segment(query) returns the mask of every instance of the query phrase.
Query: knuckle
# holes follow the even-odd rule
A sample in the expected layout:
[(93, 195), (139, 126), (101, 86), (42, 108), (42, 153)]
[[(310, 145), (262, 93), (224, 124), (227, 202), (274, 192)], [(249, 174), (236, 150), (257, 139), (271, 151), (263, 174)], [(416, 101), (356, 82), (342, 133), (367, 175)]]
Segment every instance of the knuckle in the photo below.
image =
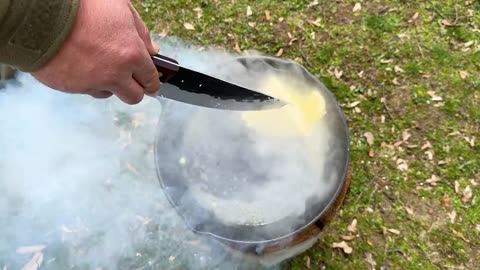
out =
[(144, 97), (143, 93), (141, 94), (132, 95), (132, 96), (129, 100), (129, 104), (132, 105), (134, 105), (140, 103), (143, 99)]

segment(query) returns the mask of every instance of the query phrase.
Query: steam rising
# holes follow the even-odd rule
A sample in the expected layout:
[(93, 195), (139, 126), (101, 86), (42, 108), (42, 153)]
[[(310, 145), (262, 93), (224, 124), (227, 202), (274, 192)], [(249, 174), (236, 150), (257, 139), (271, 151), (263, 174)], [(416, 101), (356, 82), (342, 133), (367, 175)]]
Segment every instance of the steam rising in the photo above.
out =
[[(156, 99), (146, 98), (141, 104), (134, 106), (123, 105), (118, 99), (97, 100), (84, 96), (59, 93), (41, 85), (27, 74), (20, 74), (17, 80), (8, 83), (0, 92), (0, 268), (19, 269), (31, 259), (33, 254), (17, 254), (16, 249), (21, 246), (44, 245), (42, 269), (260, 269), (260, 266), (236, 257), (210, 238), (193, 234), (172, 207), (159, 186), (154, 155), (154, 140), (157, 135), (174, 134), (178, 128), (185, 128), (180, 149), (191, 148), (181, 156), (167, 156), (157, 159), (167, 166), (185, 166), (197, 161), (198, 182), (190, 191), (205, 190), (206, 178), (218, 177), (218, 188), (229, 184), (238, 200), (249, 200), (275, 211), (270, 217), (259, 211), (260, 221), (273, 220), (284, 213), (276, 207), (280, 204), (296, 212), (305, 208), (305, 192), (312, 188), (323, 190), (316, 182), (305, 182), (305, 160), (290, 158), (269, 163), (258, 163), (246, 156), (236, 156), (248, 163), (247, 167), (253, 171), (245, 171), (244, 177), (257, 173), (265, 174), (267, 168), (275, 168), (268, 179), (285, 179), (278, 182), (234, 187), (236, 179), (221, 178), (229, 174), (213, 164), (215, 155), (227, 156), (242, 152), (242, 143), (230, 143), (234, 136), (252, 136), (251, 132), (237, 124), (239, 117), (233, 113), (222, 115), (211, 111), (163, 100), (160, 104)], [(250, 86), (255, 83), (255, 74), (240, 65), (233, 65), (228, 68), (211, 69), (206, 63), (222, 65), (226, 61), (231, 63), (232, 56), (225, 53), (200, 52), (177, 40), (162, 42), (162, 53), (175, 58), (187, 66)], [(260, 146), (249, 150), (262, 152), (267, 159), (280, 144), (281, 150), (294, 152), (304, 146), (304, 142), (297, 144), (257, 137)], [(199, 134), (217, 134), (208, 145), (199, 135)], [(291, 197), (274, 197), (267, 194), (286, 194), (287, 190)], [(245, 213), (235, 212), (229, 222), (242, 222), (233, 218)], [(320, 133), (316, 138), (328, 140), (328, 134)], [(231, 74), (251, 74), (240, 78)], [(166, 146), (173, 148), (169, 140), (164, 140)], [(212, 133), (213, 126), (223, 133)], [(191, 177), (191, 172), (183, 172), (185, 177)], [(291, 166), (279, 169), (288, 162)], [(325, 185), (325, 192), (332, 185)]]

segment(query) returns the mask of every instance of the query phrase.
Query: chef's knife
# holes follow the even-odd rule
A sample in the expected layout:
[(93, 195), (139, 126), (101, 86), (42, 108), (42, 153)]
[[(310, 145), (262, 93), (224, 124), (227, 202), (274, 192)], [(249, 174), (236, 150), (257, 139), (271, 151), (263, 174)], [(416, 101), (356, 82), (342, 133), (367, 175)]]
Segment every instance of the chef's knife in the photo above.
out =
[(269, 96), (240, 86), (187, 68), (180, 65), (176, 60), (160, 55), (154, 55), (152, 59), (159, 73), (160, 79), (163, 85), (158, 96), (194, 105), (211, 108), (226, 110), (247, 111), (279, 108), (285, 105), (284, 102)]

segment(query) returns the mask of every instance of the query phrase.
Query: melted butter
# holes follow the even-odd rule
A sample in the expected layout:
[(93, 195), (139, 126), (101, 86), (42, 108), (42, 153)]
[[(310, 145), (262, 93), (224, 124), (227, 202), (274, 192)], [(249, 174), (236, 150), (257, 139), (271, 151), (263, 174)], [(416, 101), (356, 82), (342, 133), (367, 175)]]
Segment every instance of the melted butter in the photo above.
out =
[(311, 135), (316, 126), (326, 113), (325, 102), (324, 98), (318, 90), (314, 88), (309, 89), (304, 86), (294, 85), (289, 80), (272, 76), (261, 85), (260, 92), (264, 93), (284, 101), (289, 104), (278, 109), (259, 111), (246, 112), (242, 114), (242, 118), (248, 127), (264, 135), (271, 136), (306, 136)]

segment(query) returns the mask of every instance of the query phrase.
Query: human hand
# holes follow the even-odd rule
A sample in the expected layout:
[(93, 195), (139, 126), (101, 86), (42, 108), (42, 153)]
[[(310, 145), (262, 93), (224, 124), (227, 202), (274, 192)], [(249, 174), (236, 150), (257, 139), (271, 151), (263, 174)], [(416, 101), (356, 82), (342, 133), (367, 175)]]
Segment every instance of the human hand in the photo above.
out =
[(33, 73), (34, 77), (44, 84), (54, 89), (69, 93), (82, 94), (88, 94), (97, 98), (107, 98), (114, 94), (124, 102), (128, 104), (137, 104), (142, 100), (145, 94), (153, 96), (159, 91), (160, 83), (157, 71), (150, 57), (158, 53), (159, 47), (151, 41), (149, 32), (145, 24), (129, 0), (81, 0), (76, 22), (70, 35), (58, 53), (52, 60), (39, 70)]

